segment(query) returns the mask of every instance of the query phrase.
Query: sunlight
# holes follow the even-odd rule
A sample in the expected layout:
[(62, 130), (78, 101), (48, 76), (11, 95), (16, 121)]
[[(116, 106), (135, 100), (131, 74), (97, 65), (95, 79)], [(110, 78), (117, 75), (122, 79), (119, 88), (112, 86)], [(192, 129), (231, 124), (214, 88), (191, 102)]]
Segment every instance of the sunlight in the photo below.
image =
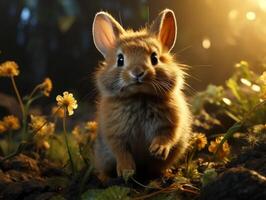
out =
[(248, 11), (246, 14), (246, 19), (250, 21), (254, 21), (256, 18), (256, 13), (252, 11)]
[(266, 0), (259, 0), (259, 6), (261, 10), (266, 11)]

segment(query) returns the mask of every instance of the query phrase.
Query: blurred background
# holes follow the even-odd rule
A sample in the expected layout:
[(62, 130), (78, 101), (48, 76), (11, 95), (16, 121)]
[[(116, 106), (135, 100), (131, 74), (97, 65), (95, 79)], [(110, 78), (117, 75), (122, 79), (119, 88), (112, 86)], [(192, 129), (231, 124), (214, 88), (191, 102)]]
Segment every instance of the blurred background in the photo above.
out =
[[(7, 60), (14, 60), (19, 64), (21, 73), (16, 79), (22, 95), (30, 92), (35, 85), (43, 81), (45, 77), (50, 77), (54, 85), (51, 101), (53, 101), (56, 95), (66, 90), (71, 91), (82, 101), (92, 101), (95, 97), (95, 91), (92, 76), (98, 62), (103, 59), (93, 44), (91, 31), (92, 23), (95, 13), (102, 10), (109, 12), (125, 26), (137, 29), (152, 21), (160, 11), (166, 8), (173, 9), (176, 13), (178, 28), (178, 35), (176, 44), (173, 50), (176, 54), (179, 61), (190, 66), (188, 82), (191, 87), (187, 91), (190, 95), (205, 88), (209, 83), (222, 84), (232, 73), (234, 64), (241, 60), (246, 60), (259, 69), (266, 61), (266, 0), (171, 0), (165, 1), (159, 0), (51, 0), (0, 0), (0, 62)], [(13, 94), (10, 81), (11, 80), (0, 78), (0, 91), (7, 94)]]

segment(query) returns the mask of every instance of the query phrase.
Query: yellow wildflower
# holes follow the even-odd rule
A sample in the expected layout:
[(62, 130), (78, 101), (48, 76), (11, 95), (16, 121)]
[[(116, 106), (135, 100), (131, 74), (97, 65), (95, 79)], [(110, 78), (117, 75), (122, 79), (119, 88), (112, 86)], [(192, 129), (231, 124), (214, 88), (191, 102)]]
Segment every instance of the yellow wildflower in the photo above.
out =
[(6, 128), (3, 121), (0, 121), (0, 133), (2, 133), (6, 131)]
[(201, 133), (197, 133), (195, 136), (195, 143), (198, 150), (200, 150), (204, 148), (207, 144), (207, 139), (205, 135), (206, 134)]
[(53, 86), (52, 82), (50, 78), (45, 78), (44, 82), (41, 84), (41, 88), (43, 89), (43, 92), (45, 96), (49, 96)]
[(93, 121), (88, 121), (85, 125), (85, 129), (90, 132), (96, 132), (97, 128), (97, 122)]
[(55, 106), (53, 107), (52, 108), (52, 114), (60, 118), (63, 118), (64, 116), (64, 109), (60, 107)]
[(77, 127), (76, 125), (72, 131), (72, 134), (75, 139), (76, 139), (77, 143), (81, 143), (83, 141), (82, 132), (80, 128), (81, 127), (77, 125)]
[(70, 117), (71, 114), (72, 116), (74, 112), (73, 109), (76, 109), (78, 107), (77, 102), (73, 96), (73, 94), (65, 91), (63, 94), (63, 96), (59, 95), (56, 98), (57, 104), (58, 106), (66, 108)]
[(264, 73), (259, 77), (259, 79), (262, 83), (262, 84), (266, 86), (266, 71), (262, 72)]
[(55, 126), (54, 123), (50, 122), (46, 122), (48, 121), (42, 116), (37, 116), (31, 115), (31, 123), (29, 125), (33, 131), (37, 131), (36, 134), (42, 136), (50, 135), (54, 133)]
[(12, 61), (7, 61), (3, 63), (0, 66), (0, 76), (10, 77), (11, 76), (17, 76), (19, 75), (18, 64), (17, 66), (16, 62)]
[(10, 116), (5, 116), (3, 119), (3, 123), (6, 129), (9, 130), (18, 130), (20, 127), (20, 123), (18, 118), (12, 115), (8, 115)]
[[(230, 147), (226, 140), (221, 147), (219, 149), (217, 153), (217, 154), (220, 158), (224, 158), (228, 156), (230, 152)], [(208, 148), (209, 152), (216, 153), (218, 147), (223, 138), (223, 136), (219, 137), (218, 137), (214, 140), (216, 141), (211, 141), (211, 142)]]

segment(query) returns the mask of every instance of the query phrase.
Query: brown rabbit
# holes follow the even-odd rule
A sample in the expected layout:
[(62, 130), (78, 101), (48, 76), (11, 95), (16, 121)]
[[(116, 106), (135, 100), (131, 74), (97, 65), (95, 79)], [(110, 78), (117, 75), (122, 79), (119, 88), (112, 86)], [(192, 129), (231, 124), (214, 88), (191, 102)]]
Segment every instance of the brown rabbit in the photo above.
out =
[(187, 147), (191, 131), (191, 115), (186, 100), (182, 91), (184, 79), (184, 73), (180, 66), (176, 63), (170, 52), (175, 43), (176, 37), (176, 22), (174, 12), (168, 9), (164, 9), (150, 27), (135, 32), (131, 30), (124, 30), (122, 26), (109, 14), (105, 12), (100, 12), (96, 14), (93, 25), (93, 37), (96, 48), (101, 52), (105, 59), (99, 68), (96, 73), (96, 82), (100, 95), (97, 114), (98, 128), (98, 133), (95, 145), (95, 167), (102, 176), (114, 176), (116, 171), (118, 176), (121, 176), (125, 170), (134, 170), (138, 174), (150, 175), (152, 176), (161, 174), (161, 173), (183, 155)]

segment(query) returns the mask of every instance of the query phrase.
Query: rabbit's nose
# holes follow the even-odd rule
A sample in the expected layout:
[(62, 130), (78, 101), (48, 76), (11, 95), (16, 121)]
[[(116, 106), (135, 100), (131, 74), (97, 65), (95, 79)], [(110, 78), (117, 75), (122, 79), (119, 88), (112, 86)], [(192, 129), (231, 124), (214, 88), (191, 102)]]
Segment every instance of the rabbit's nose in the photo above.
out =
[(144, 74), (144, 71), (142, 71), (140, 72), (135, 75), (137, 79), (138, 78), (142, 78)]
[(145, 75), (145, 72), (143, 71), (133, 71), (131, 72), (130, 73), (130, 74), (133, 78), (137, 80), (141, 80)]

